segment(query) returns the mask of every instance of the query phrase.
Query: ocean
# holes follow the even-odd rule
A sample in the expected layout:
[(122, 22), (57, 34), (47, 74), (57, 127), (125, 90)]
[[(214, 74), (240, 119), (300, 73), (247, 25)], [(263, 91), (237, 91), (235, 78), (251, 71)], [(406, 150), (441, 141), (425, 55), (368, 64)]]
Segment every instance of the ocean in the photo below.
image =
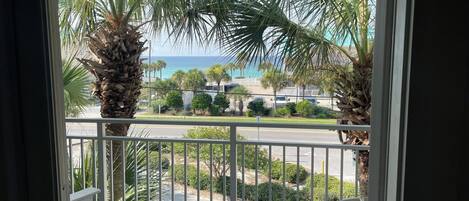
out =
[[(210, 67), (216, 64), (220, 64), (224, 65), (228, 63), (232, 62), (231, 57), (223, 56), (151, 56), (151, 62), (156, 62), (157, 60), (161, 60), (165, 61), (167, 65), (165, 69), (163, 69), (162, 74), (163, 79), (170, 78), (173, 73), (179, 70), (187, 71), (194, 68), (205, 71)], [(246, 66), (246, 68), (244, 71), (244, 77), (249, 78), (254, 78), (261, 77), (262, 73), (257, 70), (258, 64), (251, 63)], [(232, 77), (234, 78), (240, 76), (240, 70), (234, 70)], [(145, 59), (144, 62), (148, 62), (148, 57), (141, 56)], [(157, 72), (157, 76), (159, 76), (159, 72)]]

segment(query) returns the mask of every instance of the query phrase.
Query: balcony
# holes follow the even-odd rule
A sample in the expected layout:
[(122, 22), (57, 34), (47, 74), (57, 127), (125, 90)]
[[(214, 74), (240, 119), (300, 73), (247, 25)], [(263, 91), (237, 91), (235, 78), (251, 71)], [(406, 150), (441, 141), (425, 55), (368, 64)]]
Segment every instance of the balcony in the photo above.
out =
[[(370, 131), (370, 126), (252, 123), (145, 120), (127, 119), (67, 119), (67, 138), (70, 190), (74, 192), (93, 187), (100, 190), (95, 200), (134, 200), (341, 200), (353, 197), (359, 197), (359, 168), (355, 160), (360, 150), (370, 150), (369, 146), (317, 143), (309, 139), (285, 141), (242, 138), (242, 128), (275, 129), (282, 131), (299, 130), (303, 132), (325, 131), (334, 134), (336, 130), (353, 130)], [(187, 128), (185, 127), (214, 128), (227, 132), (223, 139), (198, 139), (183, 137), (165, 137), (165, 128)], [(132, 124), (128, 136), (105, 136), (105, 124)], [(286, 135), (296, 135), (292, 132)], [(150, 130), (157, 134), (150, 134)], [(124, 168), (119, 164), (126, 164)]]

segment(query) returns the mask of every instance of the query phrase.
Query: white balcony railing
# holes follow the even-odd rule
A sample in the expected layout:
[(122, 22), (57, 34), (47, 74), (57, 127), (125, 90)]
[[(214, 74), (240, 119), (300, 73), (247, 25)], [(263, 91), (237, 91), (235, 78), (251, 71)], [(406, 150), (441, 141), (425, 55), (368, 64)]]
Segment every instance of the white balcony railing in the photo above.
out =
[[(326, 144), (305, 142), (287, 142), (256, 140), (237, 140), (237, 128), (244, 127), (287, 129), (361, 130), (370, 131), (370, 126), (344, 125), (253, 123), (217, 122), (146, 120), (126, 119), (66, 119), (67, 124), (95, 124), (96, 134), (67, 135), (69, 162), (70, 189), (73, 192), (92, 187), (100, 190), (96, 200), (115, 200), (114, 188), (120, 188), (123, 197), (127, 200), (187, 200), (189, 196), (193, 196), (197, 200), (203, 199), (212, 200), (247, 200), (247, 187), (248, 173), (255, 189), (251, 199), (259, 200), (260, 196), (258, 188), (260, 178), (259, 171), (265, 171), (267, 176), (265, 184), (268, 189), (268, 200), (279, 200), (273, 196), (280, 193), (282, 200), (291, 200), (291, 196), (296, 196), (296, 200), (301, 200), (299, 194), (306, 186), (300, 182), (300, 167), (309, 168), (310, 182), (307, 200), (330, 200), (329, 188), (314, 189), (315, 157), (319, 157), (314, 153), (324, 153), (323, 173), (324, 177), (324, 186), (329, 186), (330, 152), (335, 151), (339, 153), (339, 173), (336, 177), (339, 181), (339, 190), (337, 197), (341, 200), (345, 198), (344, 193), (344, 156), (356, 158), (360, 150), (370, 150), (369, 146), (363, 146), (336, 144)], [(105, 124), (116, 124), (190, 126), (212, 126), (229, 128), (229, 140), (171, 138), (141, 136), (105, 136)], [(296, 180), (295, 184), (287, 184), (286, 179), (286, 149), (296, 149)], [(121, 154), (124, 166), (121, 171), (124, 177), (120, 187), (115, 187), (114, 176), (114, 163), (110, 162), (114, 154)], [(273, 149), (281, 155), (276, 160), (281, 162), (282, 169), (280, 178), (272, 179)], [(216, 194), (215, 189), (214, 163), (221, 165), (222, 178), (221, 191)], [(195, 189), (188, 187), (188, 165), (196, 166)], [(355, 162), (353, 178), (355, 195), (358, 198), (359, 186), (358, 181), (359, 167)], [(263, 150), (266, 155), (267, 159), (267, 170), (260, 170), (258, 156)], [(300, 163), (300, 149), (310, 151), (310, 164)], [(209, 179), (208, 186), (202, 187), (200, 174), (204, 174), (208, 171)], [(183, 168), (183, 178), (176, 178), (175, 168), (179, 162)], [(246, 151), (248, 147), (254, 148), (254, 158), (246, 159)], [(112, 144), (118, 142), (122, 145), (119, 153), (113, 153)], [(255, 168), (248, 170), (244, 162), (248, 160), (254, 160)], [(281, 192), (277, 192), (272, 187), (274, 183), (283, 186)], [(321, 198), (314, 198), (314, 191), (323, 191)], [(143, 171), (137, 168), (137, 163), (144, 165)], [(175, 152), (175, 147), (181, 147), (183, 151)], [(208, 155), (201, 155), (202, 150), (208, 151)], [(291, 189), (292, 194), (285, 189)], [(201, 157), (205, 159), (202, 163)]]

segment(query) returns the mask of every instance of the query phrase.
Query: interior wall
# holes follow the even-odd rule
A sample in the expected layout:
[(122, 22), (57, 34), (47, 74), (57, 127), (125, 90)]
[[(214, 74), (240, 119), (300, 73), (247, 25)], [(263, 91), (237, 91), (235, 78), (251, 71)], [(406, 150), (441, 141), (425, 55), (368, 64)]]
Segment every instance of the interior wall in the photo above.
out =
[(457, 201), (469, 200), (468, 186), (469, 180), (468, 173), (468, 137), (469, 113), (468, 109), (469, 99), (469, 70), (468, 35), (467, 26), (469, 21), (467, 5), (461, 1), (415, 1), (411, 61), (409, 85), (408, 115), (406, 144), (404, 191), (404, 200), (409, 201), (431, 200), (452, 201)]

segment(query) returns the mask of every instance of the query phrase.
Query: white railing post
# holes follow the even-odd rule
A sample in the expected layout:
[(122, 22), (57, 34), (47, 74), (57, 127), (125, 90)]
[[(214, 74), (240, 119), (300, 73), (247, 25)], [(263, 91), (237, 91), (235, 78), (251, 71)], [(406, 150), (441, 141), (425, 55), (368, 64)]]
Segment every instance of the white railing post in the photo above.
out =
[(236, 126), (232, 125), (230, 127), (230, 200), (232, 201), (236, 201), (237, 199), (237, 148), (237, 143)]
[(103, 139), (105, 132), (105, 130), (103, 126), (103, 123), (99, 122), (97, 122), (97, 129), (98, 157), (98, 168), (97, 166), (98, 172), (98, 186), (97, 186), (100, 190), (101, 192), (99, 193), (98, 200), (101, 201), (106, 201), (106, 178), (107, 174), (106, 161), (106, 144), (104, 140)]

